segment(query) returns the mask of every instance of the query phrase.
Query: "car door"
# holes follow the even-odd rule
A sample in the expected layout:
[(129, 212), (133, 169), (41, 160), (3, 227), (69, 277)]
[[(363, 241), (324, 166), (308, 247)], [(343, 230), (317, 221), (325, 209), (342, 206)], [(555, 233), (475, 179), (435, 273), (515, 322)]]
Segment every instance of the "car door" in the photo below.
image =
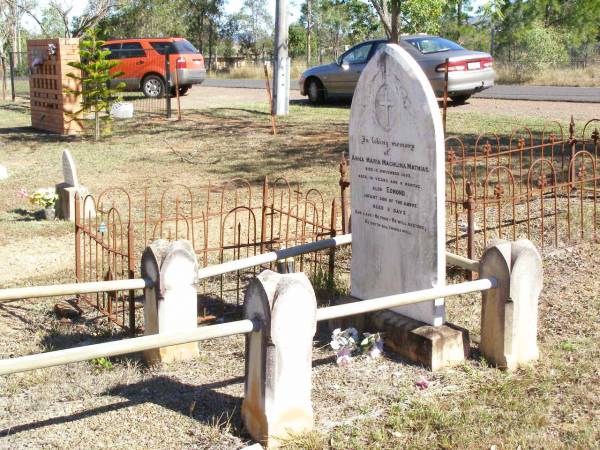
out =
[(147, 72), (147, 61), (146, 54), (140, 42), (124, 42), (120, 50), (121, 62), (120, 69), (125, 73), (121, 79), (127, 84), (127, 88), (136, 90), (140, 88), (142, 78)]
[[(111, 60), (119, 60), (121, 56), (120, 51), (121, 47), (121, 43), (113, 43), (102, 46), (102, 49), (107, 49), (111, 51), (111, 52), (106, 59)], [(122, 81), (124, 74), (118, 78), (111, 80), (110, 84), (112, 88), (116, 87)], [(110, 73), (114, 75), (115, 73), (123, 71), (120, 69), (121, 64), (118, 65), (111, 69)]]
[(373, 46), (373, 42), (367, 42), (352, 48), (345, 53), (337, 61), (338, 69), (335, 74), (331, 76), (330, 83), (333, 87), (330, 92), (337, 95), (352, 96), (361, 73), (368, 61), (371, 50)]

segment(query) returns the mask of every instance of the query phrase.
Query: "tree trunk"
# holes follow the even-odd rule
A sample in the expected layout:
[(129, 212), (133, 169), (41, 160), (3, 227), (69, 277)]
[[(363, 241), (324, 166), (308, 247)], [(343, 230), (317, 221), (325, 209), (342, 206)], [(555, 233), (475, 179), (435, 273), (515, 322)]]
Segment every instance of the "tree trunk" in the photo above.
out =
[(96, 110), (94, 113), (95, 121), (95, 140), (98, 141), (100, 137), (100, 120), (99, 111)]
[(210, 72), (212, 69), (213, 49), (213, 20), (211, 19), (209, 23), (209, 54), (208, 71)]
[(310, 67), (311, 63), (311, 42), (312, 20), (312, 0), (307, 0), (307, 47), (306, 51), (307, 59), (307, 66)]
[(391, 32), (390, 41), (393, 43), (399, 43), (399, 36), (398, 21), (400, 10), (400, 6), (399, 4), (400, 0), (392, 0), (391, 3), (392, 8), (391, 9)]
[(204, 18), (204, 15), (201, 15), (198, 33), (199, 45), (199, 49), (201, 54), (204, 54), (203, 39)]

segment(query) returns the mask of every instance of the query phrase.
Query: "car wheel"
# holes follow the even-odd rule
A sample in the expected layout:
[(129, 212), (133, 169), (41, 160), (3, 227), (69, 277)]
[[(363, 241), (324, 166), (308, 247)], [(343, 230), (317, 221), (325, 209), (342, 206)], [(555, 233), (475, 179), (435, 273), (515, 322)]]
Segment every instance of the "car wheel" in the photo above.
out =
[(463, 104), (471, 97), (470, 93), (469, 95), (464, 95), (452, 96), (451, 98), (454, 104)]
[[(185, 96), (188, 92), (190, 88), (190, 86), (182, 86), (184, 87), (179, 87), (179, 96)], [(175, 87), (173, 87), (170, 89), (170, 93), (172, 97), (175, 97), (177, 95), (176, 92)]]
[(143, 79), (142, 84), (142, 91), (145, 96), (149, 98), (158, 98), (164, 95), (165, 88), (165, 84), (163, 80), (160, 76), (156, 75), (148, 75)]
[(308, 98), (311, 104), (319, 104), (323, 102), (324, 96), (324, 89), (322, 83), (317, 79), (314, 78), (309, 81), (307, 89)]

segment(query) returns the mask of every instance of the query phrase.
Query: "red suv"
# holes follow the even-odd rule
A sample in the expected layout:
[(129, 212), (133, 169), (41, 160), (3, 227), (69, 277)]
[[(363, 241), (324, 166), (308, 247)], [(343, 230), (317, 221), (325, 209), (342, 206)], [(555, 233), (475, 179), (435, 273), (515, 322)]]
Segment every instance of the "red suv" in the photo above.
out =
[(165, 56), (169, 54), (170, 70), (170, 94), (175, 95), (176, 76), (177, 76), (180, 95), (185, 95), (193, 84), (199, 84), (204, 81), (206, 74), (203, 57), (200, 53), (190, 42), (183, 38), (136, 38), (134, 39), (123, 39), (107, 40), (103, 48), (112, 50), (108, 59), (119, 60), (120, 64), (113, 69), (114, 72), (125, 72), (113, 83), (124, 82), (126, 91), (142, 91), (145, 96), (153, 98), (162, 97), (166, 90), (166, 79)]

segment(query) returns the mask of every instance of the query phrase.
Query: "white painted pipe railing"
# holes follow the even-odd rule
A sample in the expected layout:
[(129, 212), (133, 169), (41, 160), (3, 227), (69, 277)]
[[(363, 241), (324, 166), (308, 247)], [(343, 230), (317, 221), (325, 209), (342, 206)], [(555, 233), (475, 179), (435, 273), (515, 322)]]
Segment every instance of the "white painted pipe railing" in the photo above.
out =
[(245, 334), (258, 329), (258, 325), (250, 320), (243, 320), (233, 322), (202, 327), (189, 331), (159, 334), (97, 344), (8, 359), (0, 360), (0, 375), (10, 374), (89, 360), (96, 358), (114, 356), (174, 345), (239, 334)]
[(473, 281), (406, 293), (366, 300), (359, 301), (317, 309), (317, 321), (321, 321), (360, 314), (401, 306), (428, 301), (439, 298), (443, 298), (451, 296), (488, 290), (496, 287), (496, 280), (492, 278)]
[[(254, 324), (250, 319), (228, 323), (203, 327), (188, 331), (159, 334), (62, 350), (10, 359), (0, 360), (0, 375), (9, 374), (77, 362), (103, 357), (113, 356), (157, 348), (238, 334), (244, 334), (258, 329), (258, 324)], [(474, 281), (373, 299), (360, 301), (352, 303), (317, 309), (317, 321), (325, 320), (354, 315), (446, 297), (480, 291), (488, 290), (496, 286), (496, 281), (493, 277)]]
[[(0, 290), (0, 303), (11, 300), (91, 293), (141, 289), (152, 286), (150, 281), (139, 278), (135, 279), (77, 283), (21, 288), (10, 288)], [(280, 250), (261, 254), (199, 269), (198, 278), (203, 279), (257, 266), (312, 252), (334, 247), (352, 244), (352, 234), (346, 234), (326, 239)], [(469, 270), (478, 271), (479, 267), (478, 262), (461, 256), (446, 252), (447, 263)]]
[(479, 262), (459, 255), (448, 252), (446, 252), (446, 261), (447, 265), (453, 265), (470, 271), (479, 272)]
[(142, 289), (146, 287), (151, 287), (151, 282), (140, 278), (138, 279), (131, 279), (77, 283), (17, 288), (9, 288), (0, 290), (0, 302), (26, 298), (35, 298), (90, 293)]
[(199, 279), (206, 278), (269, 263), (301, 255), (307, 253), (350, 244), (352, 240), (351, 234), (344, 235), (287, 248), (276, 251), (261, 254), (199, 269)]

